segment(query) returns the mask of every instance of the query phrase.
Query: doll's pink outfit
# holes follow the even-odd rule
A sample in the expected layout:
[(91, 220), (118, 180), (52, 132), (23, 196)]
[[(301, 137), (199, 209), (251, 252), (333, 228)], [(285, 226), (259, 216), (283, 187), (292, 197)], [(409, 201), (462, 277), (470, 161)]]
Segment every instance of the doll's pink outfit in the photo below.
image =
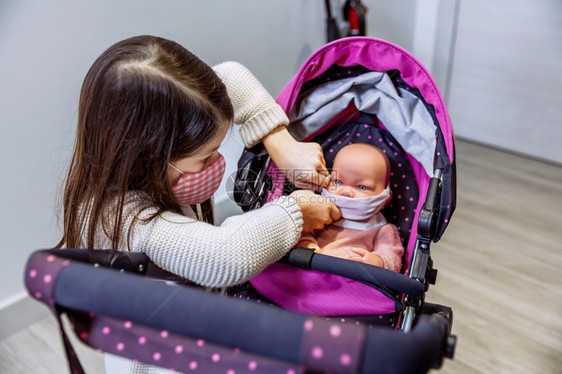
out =
[[(250, 281), (254, 288), (262, 295), (284, 308), (301, 313), (326, 316), (371, 315), (375, 309), (379, 313), (390, 313), (394, 311), (394, 304), (372, 287), (341, 276), (312, 270), (304, 270), (280, 263), (274, 263)], [(396, 226), (387, 222), (380, 212), (371, 218), (365, 221), (342, 219), (319, 231), (303, 235), (300, 240), (306, 239), (317, 242), (325, 254), (331, 252), (338, 257), (344, 257), (346, 246), (358, 247), (373, 251), (382, 258), (385, 268), (400, 272), (403, 249)]]
[(315, 242), (322, 250), (322, 254), (345, 258), (351, 254), (350, 247), (361, 248), (375, 253), (382, 259), (384, 268), (398, 272), (401, 270), (401, 260), (403, 253), (403, 249), (396, 226), (387, 222), (382, 214), (378, 213), (367, 222), (357, 221), (345, 219), (341, 219), (333, 223), (322, 230), (302, 235), (300, 239)]

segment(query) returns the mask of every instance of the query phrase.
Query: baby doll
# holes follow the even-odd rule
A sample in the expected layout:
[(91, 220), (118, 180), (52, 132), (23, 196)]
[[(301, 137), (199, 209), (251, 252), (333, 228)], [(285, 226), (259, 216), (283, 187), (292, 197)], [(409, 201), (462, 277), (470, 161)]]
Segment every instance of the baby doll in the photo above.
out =
[[(390, 169), (388, 158), (381, 150), (370, 145), (357, 143), (346, 146), (338, 152), (334, 161), (332, 178), (328, 188), (324, 189), (319, 199), (329, 199), (339, 208), (343, 218), (323, 228), (301, 236), (296, 246), (312, 248), (318, 253), (362, 262), (395, 271), (401, 271), (401, 260), (404, 250), (399, 238), (397, 228), (386, 221), (380, 210), (390, 201), (392, 194), (389, 188)], [(396, 304), (374, 288), (352, 279), (329, 273), (313, 270), (306, 270), (281, 263), (273, 263), (250, 281), (254, 289), (261, 295), (286, 309), (300, 313), (327, 316), (372, 315), (376, 313), (384, 314), (394, 312)]]
[(346, 146), (339, 151), (334, 160), (331, 182), (327, 189), (323, 189), (322, 195), (338, 206), (342, 214), (342, 218), (321, 230), (316, 230), (302, 235), (296, 247), (314, 248), (317, 253), (358, 261), (392, 270), (397, 272), (401, 270), (401, 260), (404, 250), (400, 240), (396, 226), (387, 222), (380, 211), (391, 199), (392, 193), (389, 188), (390, 166), (387, 156), (379, 149), (369, 144), (357, 143)]

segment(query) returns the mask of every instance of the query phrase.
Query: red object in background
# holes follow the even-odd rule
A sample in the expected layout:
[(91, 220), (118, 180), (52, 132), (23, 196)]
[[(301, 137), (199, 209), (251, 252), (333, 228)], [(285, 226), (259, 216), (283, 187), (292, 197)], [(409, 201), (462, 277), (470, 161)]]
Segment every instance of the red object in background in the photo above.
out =
[(343, 7), (343, 15), (344, 19), (348, 21), (350, 27), (348, 36), (366, 36), (366, 27), (365, 16), (368, 10), (361, 2), (360, 0), (347, 0)]

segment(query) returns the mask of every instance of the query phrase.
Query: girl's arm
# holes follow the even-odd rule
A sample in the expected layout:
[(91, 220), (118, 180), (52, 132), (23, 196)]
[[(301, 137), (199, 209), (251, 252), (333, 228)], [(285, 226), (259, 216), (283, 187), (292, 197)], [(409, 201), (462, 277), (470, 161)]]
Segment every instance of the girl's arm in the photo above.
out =
[(319, 187), (328, 187), (330, 180), (330, 175), (326, 168), (322, 149), (318, 143), (312, 142), (297, 142), (288, 131), (284, 125), (281, 125), (265, 136), (262, 141), (269, 154), (277, 166), (289, 180), (294, 185), (300, 188), (316, 189), (319, 190)]
[(235, 111), (234, 122), (242, 125), (240, 131), (241, 136), (246, 146), (250, 147), (262, 141), (268, 152), (278, 168), (294, 185), (300, 188), (325, 187), (329, 184), (329, 174), (326, 168), (322, 150), (318, 143), (300, 143), (292, 137), (286, 129), (289, 119), (283, 110), (252, 73), (240, 63), (229, 61), (212, 67), (225, 85)]
[(133, 250), (145, 252), (154, 263), (162, 268), (203, 286), (220, 287), (242, 283), (256, 275), (270, 264), (280, 259), (296, 242), (302, 230), (302, 214), (295, 200), (288, 197), (281, 197), (259, 209), (226, 219), (221, 226), (214, 226), (177, 214), (165, 213), (147, 223), (138, 222), (135, 226)]

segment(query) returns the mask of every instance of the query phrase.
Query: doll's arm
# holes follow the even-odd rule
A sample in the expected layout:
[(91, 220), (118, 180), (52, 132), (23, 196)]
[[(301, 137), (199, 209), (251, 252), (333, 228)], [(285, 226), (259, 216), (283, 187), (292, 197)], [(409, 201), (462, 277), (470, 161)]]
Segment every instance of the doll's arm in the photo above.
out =
[(362, 248), (352, 247), (354, 248), (350, 248), (350, 254), (348, 258), (355, 261), (361, 262), (375, 266), (383, 267), (383, 261), (380, 256), (372, 252)]
[(397, 228), (392, 224), (387, 224), (382, 227), (377, 234), (374, 241), (374, 246), (373, 253), (379, 256), (382, 260), (384, 268), (394, 271), (399, 272), (401, 271), (402, 263), (402, 258), (404, 251), (403, 245), (401, 243)]
[(318, 250), (319, 246), (317, 241), (315, 237), (310, 233), (303, 233), (294, 247), (295, 248), (300, 247)]

